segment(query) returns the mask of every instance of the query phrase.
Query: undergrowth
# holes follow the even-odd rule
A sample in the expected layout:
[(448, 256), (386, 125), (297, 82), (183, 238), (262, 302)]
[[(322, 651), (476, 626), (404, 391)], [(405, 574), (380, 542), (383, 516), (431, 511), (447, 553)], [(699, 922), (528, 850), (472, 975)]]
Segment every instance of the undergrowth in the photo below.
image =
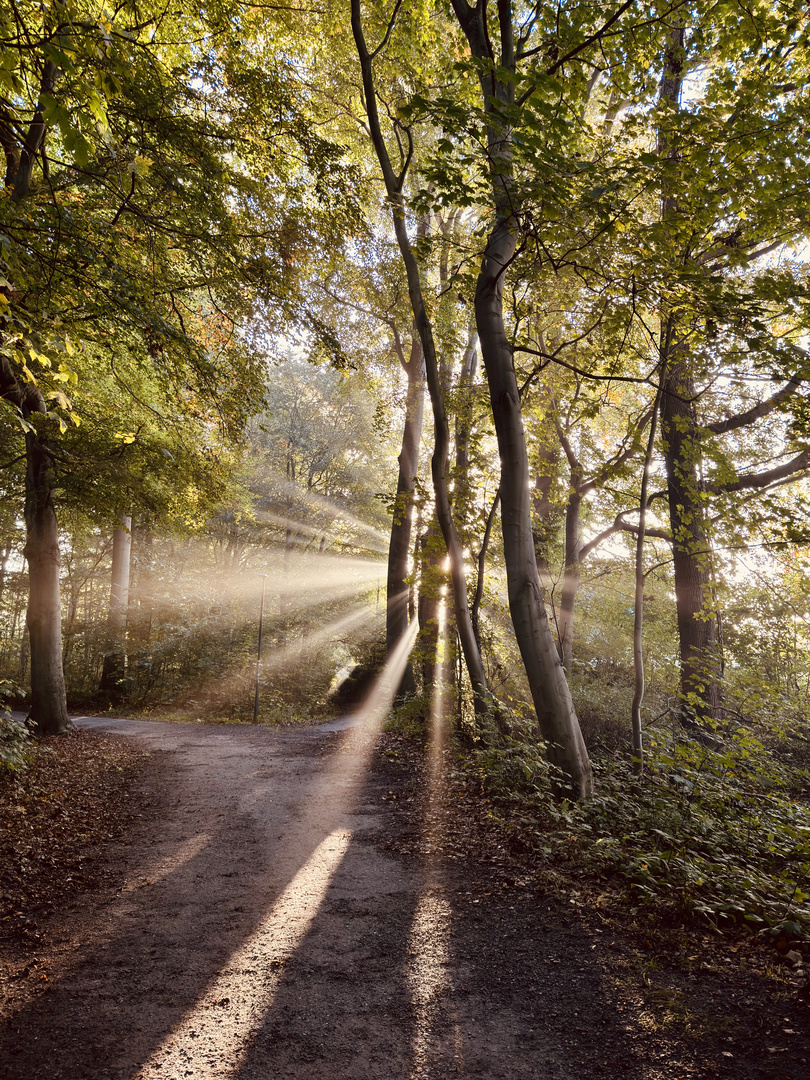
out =
[(0, 680), (0, 772), (7, 771), (12, 772), (24, 769), (33, 757), (33, 733), (28, 722), (15, 720), (6, 704), (18, 693), (19, 688), (7, 680)]
[(517, 845), (530, 850), (546, 863), (585, 869), (607, 882), (619, 883), (632, 906), (665, 917), (706, 919), (719, 928), (742, 924), (776, 935), (810, 938), (810, 809), (805, 800), (807, 773), (781, 765), (748, 730), (738, 729), (715, 748), (703, 746), (675, 731), (655, 732), (650, 738), (644, 776), (635, 777), (628, 761), (609, 756), (594, 761), (597, 794), (583, 805), (553, 799), (551, 770), (538, 743), (519, 736), (470, 752), (464, 760), (466, 773), (473, 773), (489, 795), (493, 814)]

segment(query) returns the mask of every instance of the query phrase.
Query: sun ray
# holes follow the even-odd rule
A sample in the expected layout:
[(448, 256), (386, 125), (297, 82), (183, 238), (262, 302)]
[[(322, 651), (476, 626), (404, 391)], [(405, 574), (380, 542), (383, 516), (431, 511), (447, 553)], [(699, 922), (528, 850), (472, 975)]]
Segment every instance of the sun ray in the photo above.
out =
[[(275, 998), (287, 964), (294, 956), (324, 901), (329, 885), (347, 851), (352, 835), (346, 823), (333, 829), (295, 873), (256, 930), (234, 951), (200, 998), (147, 1061), (132, 1076), (138, 1080), (171, 1080), (191, 1074), (198, 1080), (234, 1080)], [(393, 651), (368, 696), (354, 717), (356, 725), (343, 745), (345, 751), (333, 754), (308, 802), (309, 812), (292, 824), (285, 851), (307, 841), (322, 819), (337, 821), (351, 813), (366, 772), (377, 737), (398, 688), (418, 629), (416, 622)], [(227, 999), (228, 1023), (222, 1025), (220, 1004)]]
[[(218, 1077), (222, 1080), (236, 1074), (282, 978), (285, 964), (294, 954), (321, 905), (332, 876), (343, 858), (351, 839), (351, 832), (337, 828), (326, 837), (291, 881), (258, 929), (234, 952), (194, 1009), (140, 1070), (137, 1075), (145, 1080), (181, 1078), (191, 1067), (193, 1076), (200, 1078)], [(217, 1016), (222, 1002), (228, 1000), (228, 1024), (217, 1031), (209, 1021), (206, 1033), (206, 1063), (200, 1063), (195, 1051), (199, 1043), (200, 1030), (211, 1016)]]
[[(453, 988), (449, 972), (451, 911), (436, 864), (439, 822), (444, 755), (446, 743), (446, 691), (447, 612), (444, 598), (439, 605), (437, 651), (431, 701), (430, 736), (428, 747), (428, 791), (426, 820), (423, 827), (428, 841), (423, 887), (418, 900), (409, 936), (409, 963), (407, 978), (414, 1014), (414, 1026), (410, 1080), (442, 1079), (447, 1076), (447, 1050), (441, 1051), (437, 1044), (436, 1030), (447, 992)], [(456, 1069), (463, 1060), (463, 1041), (458, 1025), (454, 1023), (451, 1030), (452, 1054)]]

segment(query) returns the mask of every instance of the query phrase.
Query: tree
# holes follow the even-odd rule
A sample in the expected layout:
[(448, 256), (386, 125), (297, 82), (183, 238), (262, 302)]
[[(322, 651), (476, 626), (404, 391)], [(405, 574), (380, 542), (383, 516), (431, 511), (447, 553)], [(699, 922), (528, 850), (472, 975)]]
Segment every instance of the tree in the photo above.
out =
[[(471, 621), (462, 550), (452, 513), (448, 487), (449, 449), (449, 424), (444, 401), (432, 325), (426, 306), (418, 258), (408, 235), (404, 189), (410, 163), (410, 155), (403, 152), (402, 168), (396, 173), (381, 129), (373, 67), (374, 56), (366, 45), (359, 0), (352, 0), (352, 30), (359, 57), (370, 136), (382, 171), (396, 238), (407, 277), (408, 292), (415, 324), (421, 343), (434, 422), (434, 449), (431, 466), (437, 517), (448, 554), (456, 625), (473, 691), (477, 712), (487, 712), (492, 704), (479, 649)], [(390, 27), (383, 40), (384, 45), (390, 35)]]
[[(316, 136), (293, 107), (291, 90), (275, 72), (263, 78), (265, 96), (277, 102), (281, 116), (245, 123), (256, 98), (258, 73), (234, 45), (234, 28), (216, 4), (194, 20), (167, 9), (126, 3), (100, 22), (84, 0), (61, 0), (44, 13), (37, 4), (17, 4), (7, 26), (0, 106), (0, 139), (7, 161), (6, 184), (10, 194), (0, 208), (5, 235), (0, 398), (18, 421), (24, 435), (27, 463), (25, 512), (31, 595), (28, 618), (32, 660), (32, 716), (41, 731), (59, 732), (68, 726), (61, 666), (58, 535), (55, 506), (58, 462), (67, 473), (63, 443), (70, 427), (83, 419), (64, 392), (86, 378), (85, 357), (107, 356), (112, 381), (123, 382), (116, 368), (127, 355), (147, 378), (157, 379), (175, 400), (173, 412), (157, 414), (170, 430), (190, 416), (232, 437), (257, 403), (261, 371), (248, 339), (235, 334), (236, 322), (250, 310), (252, 292), (281, 293), (276, 264), (284, 231), (294, 231), (296, 197), (276, 143), (297, 145), (298, 206), (313, 199), (303, 193), (303, 175), (320, 171), (322, 196), (332, 198), (323, 165), (336, 166), (335, 150)], [(284, 212), (274, 216), (274, 194), (285, 186)], [(135, 442), (138, 436), (113, 419), (124, 441)]]

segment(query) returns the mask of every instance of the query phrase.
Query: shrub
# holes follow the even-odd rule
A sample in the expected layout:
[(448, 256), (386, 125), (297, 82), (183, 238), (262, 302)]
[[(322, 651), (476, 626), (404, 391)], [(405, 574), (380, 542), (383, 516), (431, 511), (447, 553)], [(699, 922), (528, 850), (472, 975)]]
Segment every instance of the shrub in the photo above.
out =
[(718, 749), (702, 746), (675, 729), (651, 734), (645, 775), (634, 777), (629, 761), (609, 758), (594, 762), (598, 791), (589, 803), (580, 805), (554, 801), (551, 772), (538, 745), (517, 739), (470, 754), (465, 766), (479, 778), (490, 796), (495, 816), (520, 846), (548, 861), (588, 869), (600, 878), (620, 882), (631, 904), (662, 916), (708, 919), (717, 927), (740, 923), (793, 936), (810, 936), (810, 808), (792, 796), (808, 778), (780, 764), (744, 727), (726, 735)]
[(0, 771), (17, 771), (26, 767), (32, 756), (33, 734), (28, 720), (20, 721), (13, 718), (5, 703), (19, 693), (19, 688), (7, 680), (0, 680)]

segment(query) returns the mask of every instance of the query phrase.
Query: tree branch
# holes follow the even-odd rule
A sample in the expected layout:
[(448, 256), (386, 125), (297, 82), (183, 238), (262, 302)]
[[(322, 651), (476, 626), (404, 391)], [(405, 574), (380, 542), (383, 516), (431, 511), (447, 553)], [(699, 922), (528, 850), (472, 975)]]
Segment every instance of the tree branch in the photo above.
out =
[(775, 410), (780, 404), (794, 395), (802, 384), (802, 380), (798, 375), (794, 375), (784, 386), (769, 398), (748, 410), (735, 416), (707, 425), (707, 430), (718, 435), (750, 425)]

